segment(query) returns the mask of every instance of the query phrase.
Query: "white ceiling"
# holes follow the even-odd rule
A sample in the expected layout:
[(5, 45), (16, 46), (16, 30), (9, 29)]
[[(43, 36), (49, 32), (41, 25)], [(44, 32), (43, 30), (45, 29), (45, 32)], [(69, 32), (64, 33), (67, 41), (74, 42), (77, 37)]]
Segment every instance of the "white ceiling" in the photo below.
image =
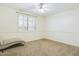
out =
[(44, 12), (40, 12), (38, 6), (39, 8), (39, 3), (4, 3), (1, 5), (5, 5), (10, 7), (14, 7), (15, 8), (24, 10), (35, 14), (42, 15), (46, 15), (53, 14), (65, 11), (72, 9), (79, 8), (79, 3), (44, 3), (45, 7), (46, 7)]

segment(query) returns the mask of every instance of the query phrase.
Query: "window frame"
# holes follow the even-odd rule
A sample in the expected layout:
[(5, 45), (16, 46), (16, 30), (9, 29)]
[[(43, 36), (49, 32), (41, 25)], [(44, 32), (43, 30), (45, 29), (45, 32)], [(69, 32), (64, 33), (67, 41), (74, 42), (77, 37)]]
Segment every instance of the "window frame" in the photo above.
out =
[[(18, 29), (20, 29), (25, 32), (31, 32), (32, 30), (32, 32), (36, 31), (36, 21), (37, 17), (35, 16), (28, 15), (22, 14), (19, 13), (17, 17), (18, 22), (17, 20)], [(19, 27), (19, 16), (22, 15), (23, 17), (23, 26), (21, 27)], [(32, 26), (30, 31), (29, 28), (30, 28), (28, 24), (29, 22), (29, 17), (33, 17), (32, 22)], [(27, 22), (27, 27), (25, 29), (24, 21), (25, 21), (24, 17), (27, 16), (27, 20), (26, 24)], [(33, 23), (34, 21), (34, 25)], [(34, 20), (33, 21), (33, 19), (34, 19)]]

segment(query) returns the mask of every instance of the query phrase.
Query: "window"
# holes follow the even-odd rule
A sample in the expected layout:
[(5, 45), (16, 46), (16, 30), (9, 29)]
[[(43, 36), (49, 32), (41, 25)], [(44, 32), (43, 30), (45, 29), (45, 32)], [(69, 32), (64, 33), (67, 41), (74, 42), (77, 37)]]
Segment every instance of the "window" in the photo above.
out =
[(20, 29), (24, 29), (26, 31), (35, 31), (36, 29), (36, 17), (35, 16), (31, 16), (22, 14), (19, 14), (18, 17), (18, 26)]

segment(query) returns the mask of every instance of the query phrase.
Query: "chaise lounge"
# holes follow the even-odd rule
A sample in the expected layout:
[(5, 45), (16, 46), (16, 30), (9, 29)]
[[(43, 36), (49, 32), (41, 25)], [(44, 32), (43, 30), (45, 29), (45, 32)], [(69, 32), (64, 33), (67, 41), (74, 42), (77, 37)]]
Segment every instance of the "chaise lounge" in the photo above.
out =
[(24, 41), (17, 38), (14, 38), (12, 39), (1, 40), (0, 43), (0, 51), (2, 51), (11, 46), (12, 46), (16, 44), (20, 44), (24, 45), (25, 42)]

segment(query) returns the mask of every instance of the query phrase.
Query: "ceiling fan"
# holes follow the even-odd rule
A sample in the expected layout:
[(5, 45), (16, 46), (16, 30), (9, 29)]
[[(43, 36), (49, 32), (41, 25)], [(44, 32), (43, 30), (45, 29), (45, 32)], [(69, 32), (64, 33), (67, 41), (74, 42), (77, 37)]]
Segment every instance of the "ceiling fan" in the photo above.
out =
[(44, 3), (40, 3), (39, 6), (39, 11), (43, 13), (45, 12), (45, 4)]
[(40, 9), (42, 9), (44, 4), (45, 3), (40, 3), (39, 5)]
[(45, 13), (47, 10), (46, 4), (44, 3), (37, 3), (39, 4), (34, 4), (27, 9), (28, 11), (32, 10), (36, 12), (36, 11), (40, 13)]

